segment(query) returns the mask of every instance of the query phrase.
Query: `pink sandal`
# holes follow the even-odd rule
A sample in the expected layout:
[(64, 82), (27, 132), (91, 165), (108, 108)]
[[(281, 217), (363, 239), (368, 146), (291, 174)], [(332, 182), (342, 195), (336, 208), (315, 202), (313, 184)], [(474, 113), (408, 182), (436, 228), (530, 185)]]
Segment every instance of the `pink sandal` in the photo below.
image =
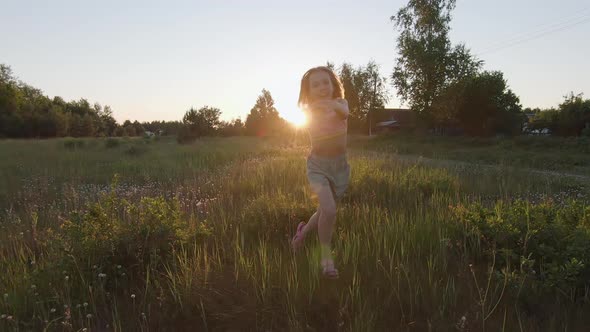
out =
[(322, 260), (321, 264), (322, 266), (322, 276), (328, 279), (337, 279), (339, 278), (339, 274), (338, 270), (334, 267), (334, 264), (332, 260)]
[(303, 229), (305, 227), (306, 223), (304, 222), (300, 222), (297, 228), (296, 233), (292, 239), (291, 242), (292, 249), (295, 251), (299, 250), (302, 246), (304, 242), (304, 238)]

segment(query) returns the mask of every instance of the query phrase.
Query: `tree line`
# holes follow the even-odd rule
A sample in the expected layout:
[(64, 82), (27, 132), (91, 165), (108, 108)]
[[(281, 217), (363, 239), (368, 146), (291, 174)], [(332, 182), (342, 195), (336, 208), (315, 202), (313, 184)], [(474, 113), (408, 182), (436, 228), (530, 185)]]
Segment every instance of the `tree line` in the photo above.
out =
[[(350, 108), (349, 133), (370, 134), (375, 121), (375, 112), (384, 109), (390, 98), (388, 87), (393, 86), (402, 102), (418, 115), (417, 130), (443, 133), (449, 130), (473, 136), (510, 135), (541, 132), (564, 136), (590, 135), (590, 100), (584, 99), (582, 94), (569, 94), (558, 107), (546, 110), (523, 108), (518, 97), (510, 88), (501, 71), (483, 70), (484, 61), (477, 58), (465, 44), (452, 45), (449, 37), (450, 23), (457, 0), (434, 0), (428, 1), (411, 0), (390, 18), (398, 32), (397, 43), (398, 52), (393, 72), (388, 76), (382, 74), (374, 60), (358, 67), (346, 62), (337, 66), (330, 62), (326, 64), (340, 76)], [(264, 88), (243, 122), (241, 118), (221, 121), (221, 110), (212, 106), (189, 109), (180, 121), (125, 122), (119, 125), (113, 117), (111, 108), (97, 103), (91, 104), (85, 99), (67, 102), (60, 97), (48, 98), (42, 91), (15, 78), (9, 66), (0, 63), (0, 137), (31, 138), (101, 136), (139, 136), (148, 131), (158, 134), (177, 135), (180, 141), (188, 141), (210, 135), (230, 136), (242, 135), (259, 136), (279, 135), (294, 128), (280, 116), (270, 92)]]
[(452, 45), (449, 36), (451, 15), (456, 5), (456, 0), (434, 0), (428, 1), (410, 0), (391, 19), (399, 33), (397, 40), (398, 54), (391, 79), (401, 100), (408, 103), (413, 111), (419, 115), (421, 127), (432, 131), (437, 129), (454, 128), (470, 136), (514, 135), (546, 129), (551, 134), (569, 136), (590, 135), (590, 100), (584, 100), (582, 94), (575, 95), (571, 93), (557, 109), (539, 110), (523, 109), (518, 96), (509, 87), (501, 71), (482, 71), (484, 61), (477, 58), (464, 44)]

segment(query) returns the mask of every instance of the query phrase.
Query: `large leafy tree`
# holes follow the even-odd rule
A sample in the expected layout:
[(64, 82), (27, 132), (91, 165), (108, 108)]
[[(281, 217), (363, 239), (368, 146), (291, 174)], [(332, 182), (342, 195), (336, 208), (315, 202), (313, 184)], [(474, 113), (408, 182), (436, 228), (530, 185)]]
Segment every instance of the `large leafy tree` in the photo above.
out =
[(399, 31), (398, 41), (398, 57), (391, 77), (398, 94), (404, 102), (408, 102), (412, 109), (419, 113), (424, 119), (434, 122), (435, 118), (433, 105), (447, 85), (474, 74), (479, 70), (483, 62), (476, 59), (464, 45), (452, 46), (449, 37), (451, 17), (451, 12), (455, 8), (456, 0), (409, 0), (408, 4), (397, 12), (391, 19)]

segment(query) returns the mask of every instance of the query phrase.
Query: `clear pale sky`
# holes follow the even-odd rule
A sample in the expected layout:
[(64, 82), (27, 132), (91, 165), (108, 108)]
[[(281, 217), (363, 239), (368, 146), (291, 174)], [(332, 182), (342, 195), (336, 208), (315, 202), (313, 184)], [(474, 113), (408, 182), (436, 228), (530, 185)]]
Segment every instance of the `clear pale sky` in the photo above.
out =
[[(221, 108), (223, 120), (246, 116), (263, 87), (270, 91), (281, 114), (288, 119), (295, 114), (300, 78), (307, 68), (331, 61), (338, 65), (345, 61), (359, 66), (375, 59), (384, 75), (391, 75), (396, 55), (396, 33), (389, 17), (407, 2), (402, 0), (330, 1), (145, 1), (25, 1), (2, 0), (0, 8), (0, 62), (11, 66), (16, 76), (52, 97), (58, 95), (67, 100), (83, 98), (111, 106), (118, 121), (180, 120), (187, 109), (207, 105)], [(586, 92), (590, 97), (590, 42), (590, 3), (583, 0), (564, 0), (560, 1), (530, 0), (509, 1), (458, 0), (453, 16), (451, 39), (453, 43), (463, 42), (485, 62), (485, 70), (502, 70), (510, 86), (520, 98), (524, 107), (556, 107), (567, 92)], [(390, 107), (402, 106), (392, 86)], [(559, 30), (525, 42), (521, 41), (551, 30)]]

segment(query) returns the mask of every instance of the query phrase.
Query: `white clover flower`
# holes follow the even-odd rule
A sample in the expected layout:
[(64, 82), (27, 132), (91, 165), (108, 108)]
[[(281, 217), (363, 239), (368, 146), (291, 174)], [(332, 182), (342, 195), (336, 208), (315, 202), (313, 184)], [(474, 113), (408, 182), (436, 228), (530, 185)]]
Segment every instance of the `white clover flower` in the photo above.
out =
[(55, 308), (51, 308), (50, 312), (53, 313), (57, 312), (56, 311), (56, 309)]

